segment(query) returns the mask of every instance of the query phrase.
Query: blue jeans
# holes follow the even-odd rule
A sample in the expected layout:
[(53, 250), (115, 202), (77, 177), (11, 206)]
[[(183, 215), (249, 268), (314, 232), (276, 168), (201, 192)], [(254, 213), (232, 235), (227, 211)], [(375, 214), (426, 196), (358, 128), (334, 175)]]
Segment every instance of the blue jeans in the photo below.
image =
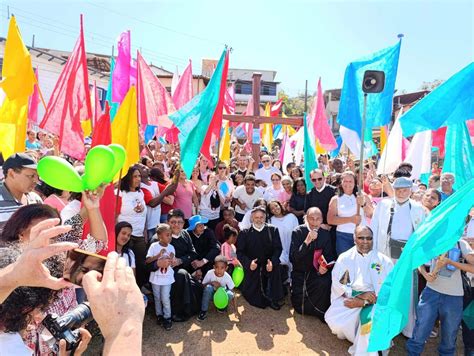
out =
[[(215, 292), (214, 288), (212, 285), (208, 285), (204, 288), (203, 292), (201, 308), (201, 312), (202, 311), (208, 312), (209, 304)], [(232, 291), (228, 290), (226, 290), (227, 296), (228, 294), (229, 301), (233, 299), (234, 295)]]
[(161, 214), (160, 219), (160, 223), (167, 223), (168, 215), (169, 214)]
[(170, 294), (172, 285), (158, 285), (151, 283), (154, 297), (155, 307), (155, 312), (157, 316), (162, 316), (166, 319), (171, 318), (171, 303)]
[(448, 355), (455, 355), (456, 349), (456, 341), (457, 335), (462, 318), (463, 308), (463, 296), (452, 296), (440, 293), (426, 287), (422, 293), (416, 311), (417, 318), (412, 338), (407, 341), (406, 348), (408, 355), (420, 355), (423, 351), (425, 343), (429, 336), (434, 326), (436, 319), (439, 318), (441, 323), (441, 341), (438, 348), (439, 355), (447, 356)]
[(347, 233), (336, 231), (336, 252), (338, 256), (344, 252), (348, 250), (354, 246), (354, 235), (350, 233)]

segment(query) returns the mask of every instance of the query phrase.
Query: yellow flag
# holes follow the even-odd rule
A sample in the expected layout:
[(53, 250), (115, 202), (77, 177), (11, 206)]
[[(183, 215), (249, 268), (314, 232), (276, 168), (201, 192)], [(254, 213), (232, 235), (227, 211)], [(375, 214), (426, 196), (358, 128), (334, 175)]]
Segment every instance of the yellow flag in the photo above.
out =
[(380, 129), (380, 152), (382, 152), (386, 144), (388, 135), (387, 134), (387, 127), (385, 126), (381, 126)]
[(322, 154), (326, 153), (326, 150), (320, 145), (319, 140), (316, 140), (316, 145), (315, 149), (317, 154)]
[[(262, 141), (264, 145), (268, 150), (269, 151), (271, 151), (273, 142), (273, 125), (270, 123), (265, 123), (267, 124), (263, 124), (262, 137)], [(270, 117), (270, 113), (271, 107), (269, 101), (266, 105), (264, 116), (269, 117)]]
[(219, 154), (219, 160), (226, 163), (228, 166), (230, 163), (230, 139), (231, 141), (229, 130), (229, 123), (226, 119), (227, 122), (225, 123), (224, 130), (224, 135), (220, 143)]
[(14, 153), (25, 151), (27, 121), (28, 105), (28, 96), (24, 96), (13, 100), (8, 99), (6, 96), (0, 110), (0, 151), (5, 159)]
[(120, 144), (125, 148), (127, 155), (122, 172), (122, 178), (127, 172), (129, 167), (139, 161), (139, 133), (137, 109), (137, 102), (135, 86), (131, 86), (116, 114), (114, 120), (111, 125), (112, 137), (112, 143)]
[(86, 137), (90, 136), (92, 132), (92, 128), (91, 121), (90, 119), (82, 121), (81, 120), (81, 125), (84, 135), (84, 137)]
[(2, 88), (9, 99), (12, 100), (21, 97), (27, 97), (33, 93), (34, 84), (36, 80), (32, 66), (30, 54), (23, 42), (14, 16), (12, 16), (10, 20), (3, 61), (2, 74), (3, 79), (0, 83), (0, 87)]

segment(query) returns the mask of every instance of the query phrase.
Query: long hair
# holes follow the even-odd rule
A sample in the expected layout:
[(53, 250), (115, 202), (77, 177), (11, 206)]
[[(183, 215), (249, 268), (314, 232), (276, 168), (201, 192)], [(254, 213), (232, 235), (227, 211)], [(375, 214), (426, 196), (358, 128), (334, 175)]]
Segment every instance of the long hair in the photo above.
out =
[(27, 229), (33, 221), (39, 219), (44, 220), (52, 218), (60, 218), (58, 211), (54, 208), (45, 204), (29, 204), (21, 207), (9, 218), (4, 227), (0, 237), (0, 245), (5, 245), (19, 240), (19, 235)]
[(303, 182), (303, 183), (305, 187), (305, 191), (306, 191), (306, 187), (307, 187), (305, 179), (302, 177), (300, 177), (296, 179), (293, 183), (292, 189), (293, 193), (293, 194), (297, 195), (298, 194), (297, 191), (297, 186), (298, 182)]
[(267, 205), (267, 216), (270, 218), (274, 216), (271, 211), (270, 206), (273, 203), (278, 204), (280, 208), (283, 216), (287, 215), (289, 213), (284, 208), (281, 202), (277, 200), (270, 200)]
[[(121, 221), (123, 222), (118, 222), (115, 226), (115, 246), (117, 246), (117, 239), (119, 234), (123, 228), (130, 228), (133, 232), (133, 228), (131, 224), (125, 221)], [(130, 245), (131, 237), (128, 242), (122, 247), (122, 255), (127, 254), (130, 261), (130, 255), (129, 251), (131, 250)]]
[(134, 175), (135, 171), (140, 171), (138, 167), (135, 165), (130, 167), (127, 173), (122, 179), (120, 185), (120, 189), (121, 191), (130, 192), (131, 190), (131, 186), (133, 178), (133, 173)]
[(340, 177), (341, 181), (341, 184), (339, 188), (338, 189), (338, 196), (340, 196), (344, 195), (344, 191), (342, 187), (342, 182), (345, 177), (349, 176), (353, 178), (354, 182), (354, 187), (352, 193), (352, 195), (356, 196), (357, 192), (358, 183), (357, 182), (357, 178), (355, 174), (351, 171), (346, 171), (342, 173)]

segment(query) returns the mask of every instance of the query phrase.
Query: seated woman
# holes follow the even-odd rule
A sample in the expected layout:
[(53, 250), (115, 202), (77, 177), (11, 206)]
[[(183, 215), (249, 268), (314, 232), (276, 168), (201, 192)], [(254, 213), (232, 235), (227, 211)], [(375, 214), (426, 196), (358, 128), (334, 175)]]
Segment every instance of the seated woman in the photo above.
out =
[(198, 215), (190, 217), (189, 221), (190, 225), (188, 229), (189, 235), (190, 236), (197, 255), (195, 259), (191, 261), (191, 265), (194, 270), (193, 275), (199, 282), (213, 266), (215, 257), (220, 254), (220, 246), (216, 239), (213, 231), (204, 225), (208, 220)]
[(334, 260), (333, 249), (331, 243), (330, 232), (324, 229), (320, 229), (323, 220), (321, 211), (316, 207), (309, 208), (305, 216), (305, 224), (296, 227), (293, 231), (291, 239), (290, 254), (289, 258), (293, 266), (293, 270), (291, 274), (292, 283), (291, 290), (291, 300), (295, 311), (301, 314), (307, 314), (317, 316), (322, 319), (330, 304), (330, 292), (331, 278), (327, 267), (320, 263), (319, 259), (323, 256), (327, 263)]
[(391, 259), (373, 248), (373, 232), (368, 226), (357, 226), (354, 234), (355, 246), (340, 255), (335, 265), (332, 273), (331, 304), (325, 315), (325, 319), (332, 332), (340, 339), (346, 339), (353, 343), (347, 352), (357, 355), (378, 355), (377, 352), (367, 353), (368, 342), (370, 335), (371, 318), (380, 288), (393, 266)]

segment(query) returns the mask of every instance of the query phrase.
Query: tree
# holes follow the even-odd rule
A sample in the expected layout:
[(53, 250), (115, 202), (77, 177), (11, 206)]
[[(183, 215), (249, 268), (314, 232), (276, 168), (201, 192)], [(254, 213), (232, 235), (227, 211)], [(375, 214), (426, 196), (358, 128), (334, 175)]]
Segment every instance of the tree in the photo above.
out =
[[(278, 99), (282, 99), (284, 107), (284, 111), (286, 115), (291, 116), (302, 116), (304, 113), (304, 106), (305, 98), (304, 94), (299, 94), (295, 97), (291, 97), (282, 90), (278, 94)], [(309, 95), (307, 102), (308, 108), (308, 112), (310, 109), (313, 101), (313, 97)]]
[(420, 90), (427, 90), (432, 91), (444, 82), (444, 80), (440, 79), (435, 79), (434, 81), (430, 82), (426, 82), (424, 81), (420, 87)]

